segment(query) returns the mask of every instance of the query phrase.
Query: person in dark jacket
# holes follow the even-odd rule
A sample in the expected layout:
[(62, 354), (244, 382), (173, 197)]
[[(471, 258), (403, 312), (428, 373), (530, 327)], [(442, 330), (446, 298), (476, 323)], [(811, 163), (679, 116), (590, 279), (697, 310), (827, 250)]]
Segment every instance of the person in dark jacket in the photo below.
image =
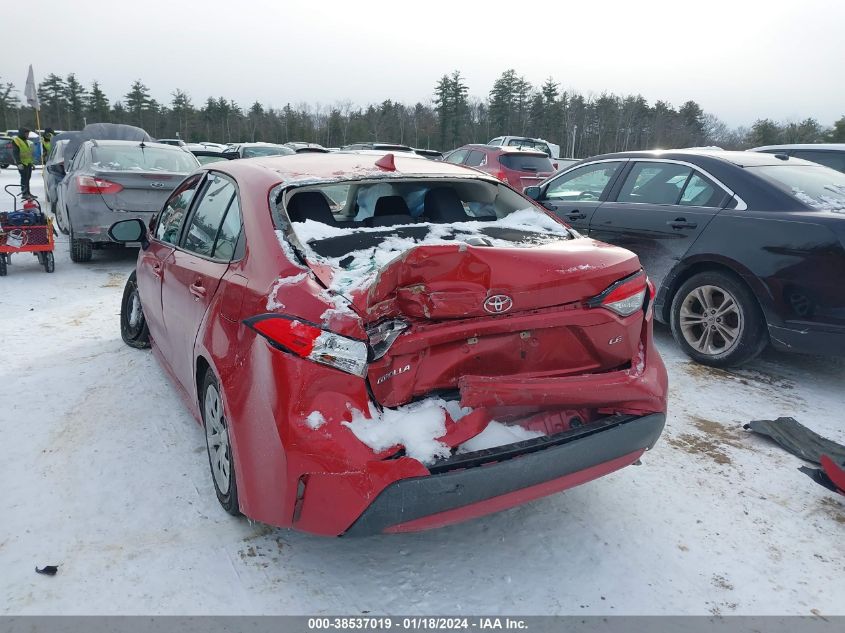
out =
[(33, 197), (30, 191), (30, 181), (32, 172), (34, 165), (34, 158), (33, 147), (28, 140), (30, 131), (26, 128), (21, 128), (16, 136), (12, 137), (13, 145), (13, 157), (20, 174), (21, 186), (21, 197), (25, 199), (31, 199)]
[(41, 135), (42, 143), (42, 163), (46, 163), (46, 160), (51, 150), (52, 144), (52, 139), (55, 135), (55, 131), (51, 127), (47, 127)]

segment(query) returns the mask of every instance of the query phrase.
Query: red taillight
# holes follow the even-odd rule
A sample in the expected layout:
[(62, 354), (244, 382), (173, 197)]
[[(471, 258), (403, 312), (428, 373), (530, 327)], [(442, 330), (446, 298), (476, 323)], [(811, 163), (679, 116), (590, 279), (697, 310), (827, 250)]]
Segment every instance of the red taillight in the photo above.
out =
[(253, 317), (244, 321), (247, 326), (253, 329), (265, 338), (276, 348), (303, 358), (322, 364), (362, 377), (366, 376), (368, 351), (366, 342), (348, 338), (296, 319), (281, 315), (267, 314)]
[(123, 186), (119, 184), (103, 179), (96, 178), (89, 176), (77, 176), (76, 182), (77, 188), (77, 192), (83, 194), (116, 194), (123, 190)]
[(609, 287), (602, 293), (592, 298), (587, 302), (590, 307), (600, 307), (608, 309), (621, 316), (628, 316), (643, 308), (645, 303), (645, 299), (650, 287), (653, 288), (644, 273), (641, 271), (633, 275), (616, 282)]

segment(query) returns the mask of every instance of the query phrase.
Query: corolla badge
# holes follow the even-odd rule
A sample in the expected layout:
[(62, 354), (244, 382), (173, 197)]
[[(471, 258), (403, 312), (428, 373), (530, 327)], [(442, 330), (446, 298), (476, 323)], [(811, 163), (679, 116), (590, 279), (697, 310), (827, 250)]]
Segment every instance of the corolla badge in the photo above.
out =
[(165, 187), (165, 183), (159, 181), (155, 181), (150, 183), (150, 186), (154, 188), (160, 189), (164, 187)]
[(513, 304), (512, 298), (506, 295), (500, 295), (493, 295), (489, 297), (484, 301), (483, 306), (488, 313), (495, 314), (501, 314), (507, 312), (512, 308)]

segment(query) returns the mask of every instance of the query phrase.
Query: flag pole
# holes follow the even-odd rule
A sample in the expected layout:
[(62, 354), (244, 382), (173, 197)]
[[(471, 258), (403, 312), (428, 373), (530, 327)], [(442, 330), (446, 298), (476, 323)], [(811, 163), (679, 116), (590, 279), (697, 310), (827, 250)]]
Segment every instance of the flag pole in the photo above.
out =
[(45, 158), (45, 154), (43, 140), (43, 136), (37, 131), (41, 128), (40, 119), (40, 107), (35, 109), (36, 125), (36, 134), (38, 134), (41, 139), (41, 151), (40, 155), (42, 167), (46, 164)]

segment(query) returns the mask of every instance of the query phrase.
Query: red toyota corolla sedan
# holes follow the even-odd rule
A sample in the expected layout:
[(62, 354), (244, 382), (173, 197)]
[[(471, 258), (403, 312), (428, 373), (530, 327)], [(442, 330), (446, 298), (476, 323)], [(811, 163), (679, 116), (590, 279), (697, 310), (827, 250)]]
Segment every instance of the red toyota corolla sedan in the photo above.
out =
[(220, 503), (229, 512), (271, 524), (323, 535), (355, 535), (423, 530), (490, 513), (581, 484), (631, 464), (657, 441), (665, 422), (667, 375), (652, 339), (652, 289), (634, 253), (581, 237), (504, 183), (475, 170), (408, 156), (334, 153), (273, 157), (210, 164), (185, 179), (148, 227), (137, 219), (114, 223), (109, 234), (115, 241), (142, 243), (137, 265), (125, 288), (121, 313), (121, 336), (131, 347), (151, 347), (205, 430), (212, 478)]

